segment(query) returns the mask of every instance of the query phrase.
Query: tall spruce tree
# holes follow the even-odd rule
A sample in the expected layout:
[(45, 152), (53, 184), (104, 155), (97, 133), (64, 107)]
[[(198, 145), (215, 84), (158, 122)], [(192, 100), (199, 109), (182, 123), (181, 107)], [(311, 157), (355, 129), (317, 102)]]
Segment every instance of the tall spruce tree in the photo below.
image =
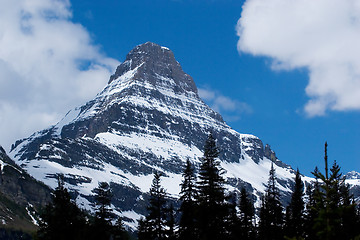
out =
[(276, 177), (275, 170), (272, 163), (269, 174), (269, 178), (265, 194), (262, 205), (260, 211), (259, 234), (261, 239), (268, 240), (275, 240), (283, 238), (283, 219), (282, 206), (280, 200), (280, 195), (279, 190), (276, 184)]
[(195, 221), (196, 217), (197, 204), (196, 201), (197, 194), (196, 189), (196, 176), (194, 170), (195, 169), (188, 158), (183, 174), (183, 180), (181, 184), (181, 188), (180, 197), (181, 205), (179, 210), (181, 214), (179, 225), (179, 240), (197, 239), (197, 232), (195, 227), (196, 223)]
[(99, 182), (98, 187), (92, 190), (93, 193), (95, 193), (95, 217), (92, 225), (90, 230), (92, 233), (90, 237), (91, 239), (102, 240), (107, 240), (112, 238), (112, 234), (113, 230), (112, 221), (114, 217), (112, 211), (110, 207), (111, 203), (112, 193), (110, 186), (107, 182)]
[[(316, 232), (315, 221), (319, 214), (319, 210), (324, 208), (323, 195), (323, 193), (321, 192), (319, 180), (316, 176), (315, 178), (315, 182), (312, 182), (308, 187), (306, 193), (307, 197), (305, 215), (305, 222), (304, 227), (305, 239), (310, 240), (317, 240), (318, 238)], [(318, 172), (319, 171), (317, 167), (316, 167), (314, 171), (314, 172)]]
[(344, 239), (355, 239), (355, 237), (359, 237), (360, 233), (359, 224), (359, 220), (357, 214), (356, 206), (355, 201), (353, 195), (350, 194), (349, 185), (344, 183), (340, 185), (341, 210), (341, 227), (342, 225), (341, 231), (342, 231), (341, 235), (342, 235)]
[(163, 240), (167, 238), (167, 230), (168, 210), (166, 207), (166, 198), (167, 194), (164, 188), (160, 185), (161, 179), (161, 173), (155, 171), (154, 176), (150, 190), (150, 196), (148, 209), (148, 213), (147, 217), (139, 222), (138, 235), (139, 233), (139, 239)]
[(319, 239), (322, 240), (340, 239), (340, 226), (341, 222), (340, 215), (340, 195), (339, 193), (341, 176), (339, 167), (335, 162), (331, 169), (331, 173), (329, 177), (328, 164), (327, 147), (327, 143), (325, 143), (325, 154), (324, 158), (325, 166), (325, 174), (323, 174), (319, 171), (313, 173), (313, 175), (321, 180), (322, 182), (320, 186), (321, 189), (319, 197), (323, 198), (323, 204), (319, 209), (318, 216), (316, 217), (314, 226), (316, 230), (316, 233)]
[(113, 225), (112, 233), (113, 237), (112, 235), (113, 240), (128, 240), (130, 239), (129, 235), (126, 230), (125, 228), (121, 217), (118, 217), (118, 218), (114, 226)]
[(291, 197), (291, 201), (288, 208), (288, 212), (287, 223), (286, 222), (287, 228), (287, 233), (288, 237), (292, 237), (294, 239), (302, 239), (302, 238), (304, 234), (304, 201), (303, 197), (304, 193), (304, 187), (300, 174), (299, 169), (297, 169), (295, 179), (295, 184)]
[(141, 217), (138, 222), (138, 240), (147, 240), (152, 239), (153, 235), (152, 228), (149, 221), (142, 217)]
[(240, 222), (237, 211), (237, 197), (235, 192), (231, 193), (228, 197), (227, 207), (228, 211), (226, 216), (225, 219), (226, 239), (231, 240), (236, 240), (240, 238), (241, 236)]
[(224, 221), (227, 211), (227, 207), (225, 203), (226, 198), (224, 185), (225, 181), (222, 176), (223, 170), (218, 159), (219, 151), (214, 138), (211, 133), (205, 143), (204, 150), (204, 155), (201, 159), (201, 163), (199, 173), (199, 180), (197, 185), (198, 191), (198, 210), (197, 223), (200, 239), (204, 239), (208, 240), (215, 239), (223, 239), (226, 234)]
[(71, 200), (70, 194), (64, 186), (63, 176), (60, 176), (58, 180), (58, 186), (53, 193), (52, 202), (47, 205), (44, 212), (41, 215), (39, 225), (39, 229), (37, 233), (37, 239), (42, 240), (61, 240), (66, 239), (70, 240), (74, 239), (80, 239), (84, 236), (86, 229), (86, 224), (85, 215), (76, 205), (75, 201)]
[(353, 239), (359, 232), (356, 226), (356, 209), (348, 190), (348, 186), (345, 184), (345, 180), (340, 171), (340, 167), (335, 160), (329, 172), (328, 167), (327, 144), (325, 142), (325, 154), (324, 158), (325, 166), (325, 174), (323, 174), (319, 171), (314, 171), (313, 175), (321, 180), (320, 188), (321, 190), (318, 197), (322, 203), (318, 208), (318, 214), (314, 221), (314, 225), (318, 239), (322, 240), (343, 239)]
[(170, 204), (170, 207), (166, 210), (168, 211), (166, 225), (166, 239), (169, 240), (174, 240), (176, 239), (175, 226), (175, 211), (173, 205), (174, 204)]
[(239, 239), (248, 240), (255, 239), (256, 233), (254, 227), (254, 208), (253, 203), (248, 194), (245, 188), (241, 188), (240, 199), (239, 207), (240, 213), (240, 225), (239, 227), (240, 231), (240, 235)]

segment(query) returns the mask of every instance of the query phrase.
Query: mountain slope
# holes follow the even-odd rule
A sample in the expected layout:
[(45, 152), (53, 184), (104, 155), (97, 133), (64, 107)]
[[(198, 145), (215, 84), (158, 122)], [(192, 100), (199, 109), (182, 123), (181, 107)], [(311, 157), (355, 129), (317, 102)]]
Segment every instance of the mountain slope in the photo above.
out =
[[(230, 191), (245, 187), (254, 194), (254, 198), (259, 202), (259, 196), (265, 189), (271, 164), (274, 163), (284, 203), (288, 199), (293, 182), (294, 172), (291, 167), (278, 160), (269, 145), (264, 145), (260, 139), (252, 135), (238, 133), (226, 124), (219, 113), (215, 112), (200, 99), (193, 79), (184, 72), (171, 51), (164, 47), (148, 42), (134, 48), (111, 77), (107, 85), (95, 98), (82, 106), (72, 110), (56, 125), (34, 134), (28, 138), (16, 142), (12, 147), (11, 154), (18, 164), (37, 179), (52, 187), (56, 187), (56, 176), (60, 173), (65, 175), (66, 186), (77, 195), (77, 203), (90, 210), (90, 204), (93, 199), (91, 190), (101, 181), (110, 182), (114, 190), (113, 208), (127, 219), (127, 224), (133, 227), (137, 224), (134, 220), (145, 213), (144, 204), (151, 183), (153, 171), (162, 171), (165, 176), (162, 183), (172, 197), (176, 197), (180, 190), (181, 174), (185, 162), (188, 158), (198, 166), (204, 143), (210, 131), (214, 136), (221, 151), (220, 158), (222, 167), (226, 170), (227, 186)], [(304, 176), (304, 182), (312, 179)]]
[[(0, 163), (1, 167), (0, 174), (0, 228), (4, 228), (28, 231), (34, 231), (36, 228), (36, 224), (37, 212), (50, 201), (50, 189), (45, 185), (37, 181), (31, 177), (11, 160), (7, 155), (2, 147), (0, 145)], [(1, 231), (2, 236), (6, 233)]]

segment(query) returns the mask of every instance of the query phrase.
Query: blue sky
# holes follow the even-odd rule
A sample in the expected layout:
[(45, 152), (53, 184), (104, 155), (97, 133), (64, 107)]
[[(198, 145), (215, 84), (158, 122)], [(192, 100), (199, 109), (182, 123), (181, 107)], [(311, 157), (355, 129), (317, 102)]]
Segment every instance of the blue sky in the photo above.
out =
[[(28, 6), (23, 0), (1, 19), (15, 24), (15, 12), (25, 13), (21, 19), (21, 27), (18, 32), (10, 31), (8, 26), (0, 26), (0, 33), (6, 34), (21, 42), (17, 46), (24, 46), (25, 52), (30, 48), (26, 45), (32, 40), (31, 57), (25, 54), (20, 60), (13, 56), (20, 52), (10, 41), (0, 40), (0, 44), (12, 46), (8, 52), (0, 53), (0, 68), (3, 72), (0, 79), (14, 79), (12, 84), (1, 83), (5, 87), (0, 93), (0, 109), (5, 114), (0, 119), (3, 135), (0, 144), (7, 146), (16, 139), (26, 137), (33, 132), (57, 122), (66, 111), (92, 98), (106, 83), (110, 74), (133, 47), (144, 42), (151, 41), (171, 49), (185, 71), (193, 77), (207, 103), (218, 110), (230, 126), (239, 132), (254, 134), (272, 147), (279, 159), (308, 175), (316, 165), (323, 168), (323, 145), (326, 140), (329, 144), (329, 159), (338, 161), (344, 172), (353, 170), (360, 171), (359, 122), (360, 97), (357, 60), (351, 56), (359, 51), (350, 47), (360, 32), (357, 23), (360, 6), (347, 6), (351, 1), (329, 0), (334, 4), (344, 5), (334, 7), (322, 0), (315, 4), (301, 5), (303, 1), (295, 1), (293, 6), (287, 6), (285, 2), (272, 0), (249, 0), (245, 1), (223, 0), (137, 0), (129, 1), (107, 0), (100, 1), (90, 0), (51, 1), (38, 0), (36, 5)], [(44, 74), (29, 79), (33, 68)], [(73, 69), (70, 63), (91, 63)], [(337, 26), (332, 22), (334, 9), (343, 14), (336, 13)], [(332, 53), (329, 49), (336, 49), (342, 41), (347, 48), (340, 46), (338, 52)], [(36, 61), (47, 63), (47, 68), (40, 68)], [(355, 76), (344, 83), (342, 76)], [(343, 36), (335, 41), (326, 40), (338, 35)], [(345, 69), (352, 69), (350, 73), (337, 66), (352, 66)], [(345, 20), (351, 11), (353, 22)], [(42, 30), (55, 38), (49, 40), (47, 34), (39, 34)], [(50, 89), (63, 89), (60, 95)], [(33, 67), (28, 69), (19, 65), (28, 66), (34, 63)], [(72, 76), (80, 80), (66, 80)], [(282, 14), (285, 12), (296, 13), (291, 15)], [(17, 88), (19, 80), (23, 87)], [(52, 80), (46, 80), (57, 74)]]

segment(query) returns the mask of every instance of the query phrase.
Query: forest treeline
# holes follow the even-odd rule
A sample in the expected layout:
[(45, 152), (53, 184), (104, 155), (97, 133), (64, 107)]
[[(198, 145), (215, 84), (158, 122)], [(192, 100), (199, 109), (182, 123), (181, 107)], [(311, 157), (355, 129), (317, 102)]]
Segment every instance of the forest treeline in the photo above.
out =
[[(302, 239), (311, 240), (360, 239), (360, 216), (358, 207), (340, 171), (339, 165), (335, 161), (328, 170), (327, 144), (325, 142), (325, 170), (323, 174), (317, 167), (313, 172), (315, 181), (305, 187), (298, 169), (296, 173), (294, 187), (292, 191), (290, 203), (284, 207), (280, 200), (281, 195), (277, 183), (275, 170), (272, 164), (265, 192), (261, 197), (260, 207), (256, 209), (251, 195), (243, 187), (238, 194), (227, 191), (225, 185), (224, 171), (221, 167), (218, 159), (219, 151), (215, 138), (210, 134), (204, 146), (204, 153), (198, 170), (188, 159), (185, 165), (179, 198), (180, 205), (176, 210), (169, 200), (169, 196), (166, 191), (161, 185), (161, 172), (155, 172), (149, 193), (150, 197), (147, 203), (147, 215), (139, 220), (137, 234), (139, 240), (244, 240), (255, 239), (268, 240), (291, 239), (298, 240)], [(94, 189), (96, 204), (95, 215), (90, 217), (82, 212), (71, 199), (60, 180), (59, 185), (54, 194), (52, 203), (48, 205), (43, 215), (37, 235), (37, 239), (102, 239), (106, 240), (115, 239), (130, 239), (124, 228), (120, 217), (114, 225), (115, 220), (110, 207), (111, 199), (111, 190), (108, 183), (99, 183), (98, 188)]]

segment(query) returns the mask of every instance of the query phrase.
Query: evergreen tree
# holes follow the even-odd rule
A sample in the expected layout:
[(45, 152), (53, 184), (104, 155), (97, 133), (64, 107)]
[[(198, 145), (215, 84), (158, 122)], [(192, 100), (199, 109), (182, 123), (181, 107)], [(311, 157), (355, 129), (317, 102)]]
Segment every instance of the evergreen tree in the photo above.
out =
[(37, 238), (40, 240), (46, 240), (81, 239), (85, 231), (86, 225), (85, 214), (79, 209), (74, 201), (72, 201), (70, 195), (64, 185), (63, 179), (60, 175), (58, 182), (58, 186), (53, 193), (52, 202), (47, 205), (44, 212), (41, 214), (41, 218), (39, 224), (39, 229), (37, 233)]
[(147, 240), (152, 239), (153, 235), (152, 228), (149, 221), (142, 217), (138, 222), (138, 240)]
[(345, 185), (345, 180), (342, 176), (339, 165), (334, 161), (329, 174), (328, 167), (327, 144), (325, 142), (325, 154), (324, 158), (325, 164), (325, 174), (323, 174), (319, 171), (314, 171), (313, 174), (316, 178), (319, 178), (322, 182), (320, 186), (321, 191), (318, 198), (322, 199), (318, 202), (322, 202), (318, 207), (318, 216), (315, 218), (314, 225), (317, 235), (320, 240), (345, 239), (353, 239), (359, 232), (356, 226), (357, 220), (356, 213), (356, 209), (351, 196), (347, 185)]
[(280, 202), (280, 195), (278, 187), (276, 185), (276, 179), (275, 170), (272, 163), (271, 168), (269, 174), (269, 178), (266, 191), (261, 209), (260, 218), (259, 229), (260, 233), (260, 238), (266, 240), (275, 240), (283, 238), (283, 221), (282, 206)]
[(165, 189), (161, 186), (160, 182), (161, 174), (155, 171), (154, 176), (150, 190), (150, 196), (148, 210), (149, 213), (145, 220), (139, 221), (139, 239), (144, 239), (161, 240), (166, 239), (167, 233), (166, 229), (167, 223), (167, 216), (168, 210), (166, 207), (166, 197), (167, 195)]
[(287, 225), (287, 235), (288, 237), (292, 237), (296, 239), (300, 239), (303, 237), (304, 233), (304, 208), (303, 191), (304, 188), (298, 168), (296, 173), (295, 180), (295, 184), (288, 210)]
[(199, 172), (198, 191), (198, 198), (197, 200), (199, 205), (198, 210), (198, 227), (200, 239), (204, 239), (208, 240), (215, 239), (224, 239), (225, 231), (224, 221), (227, 210), (225, 203), (225, 192), (224, 185), (225, 181), (222, 175), (223, 171), (218, 160), (219, 152), (216, 142), (211, 133), (205, 143), (204, 150), (204, 155), (201, 159), (201, 163)]
[(258, 233), (258, 238), (262, 240), (262, 239), (266, 239), (266, 235), (269, 230), (268, 231), (267, 227), (269, 224), (269, 217), (266, 211), (266, 206), (265, 195), (261, 194), (260, 198), (261, 202), (259, 213)]
[(196, 214), (195, 213), (197, 209), (196, 204), (196, 178), (194, 171), (194, 168), (188, 158), (183, 174), (183, 180), (181, 184), (181, 188), (180, 197), (181, 205), (179, 210), (181, 214), (179, 225), (179, 239), (182, 240), (192, 239), (196, 239), (196, 230), (195, 226), (196, 224), (195, 219)]
[(240, 211), (240, 235), (239, 239), (248, 240), (255, 239), (256, 231), (255, 233), (254, 224), (254, 208), (253, 203), (249, 197), (249, 196), (245, 188), (241, 188), (240, 199), (239, 207)]
[(124, 227), (121, 217), (119, 217), (116, 222), (115, 226), (113, 226), (113, 231), (112, 229), (113, 236), (113, 240), (129, 240), (130, 238), (127, 232)]
[(354, 239), (355, 237), (360, 235), (359, 222), (357, 214), (356, 205), (353, 196), (350, 194), (349, 189), (349, 185), (344, 183), (340, 185), (341, 210), (341, 224), (342, 228), (341, 228), (343, 239)]
[[(315, 177), (316, 181), (309, 185), (306, 192), (307, 198), (306, 208), (305, 213), (305, 220), (304, 225), (305, 239), (310, 240), (314, 240), (318, 239), (316, 232), (315, 225), (315, 219), (318, 217), (320, 208), (321, 209), (323, 209), (324, 204), (323, 199), (323, 193), (322, 193), (320, 188), (320, 184), (317, 177)], [(317, 167), (316, 167), (314, 171), (314, 172), (318, 172), (319, 171)]]
[(93, 189), (92, 193), (95, 193), (95, 204), (96, 208), (94, 221), (91, 227), (91, 234), (90, 238), (98, 240), (107, 240), (112, 238), (112, 227), (113, 229), (112, 223), (113, 217), (112, 210), (110, 207), (111, 203), (112, 193), (110, 186), (107, 182), (99, 182), (97, 188)]
[(111, 199), (113, 195), (110, 186), (107, 182), (99, 182), (97, 188), (93, 189), (92, 193), (95, 193), (95, 201), (96, 209), (95, 213), (97, 217), (103, 221), (109, 222), (113, 219), (112, 210), (110, 207), (111, 203)]
[(166, 233), (166, 239), (169, 240), (174, 240), (176, 239), (175, 228), (175, 217), (173, 204), (170, 204), (170, 207), (168, 209), (168, 217), (166, 224), (167, 228)]
[(340, 168), (335, 161), (332, 167), (330, 176), (329, 177), (328, 164), (327, 147), (327, 143), (325, 143), (325, 174), (323, 174), (319, 171), (313, 173), (314, 176), (320, 179), (323, 183), (320, 185), (321, 191), (321, 196), (323, 200), (323, 204), (319, 210), (319, 214), (315, 220), (315, 224), (314, 226), (317, 232), (317, 236), (322, 240), (338, 239), (341, 238), (340, 233), (340, 226), (341, 222), (340, 215), (340, 193), (339, 195), (341, 177)]
[(236, 207), (237, 205), (237, 198), (235, 193), (232, 193), (228, 198), (229, 200), (227, 204), (228, 211), (226, 216), (225, 219), (226, 239), (232, 240), (239, 239), (241, 236), (240, 221), (238, 216)]

